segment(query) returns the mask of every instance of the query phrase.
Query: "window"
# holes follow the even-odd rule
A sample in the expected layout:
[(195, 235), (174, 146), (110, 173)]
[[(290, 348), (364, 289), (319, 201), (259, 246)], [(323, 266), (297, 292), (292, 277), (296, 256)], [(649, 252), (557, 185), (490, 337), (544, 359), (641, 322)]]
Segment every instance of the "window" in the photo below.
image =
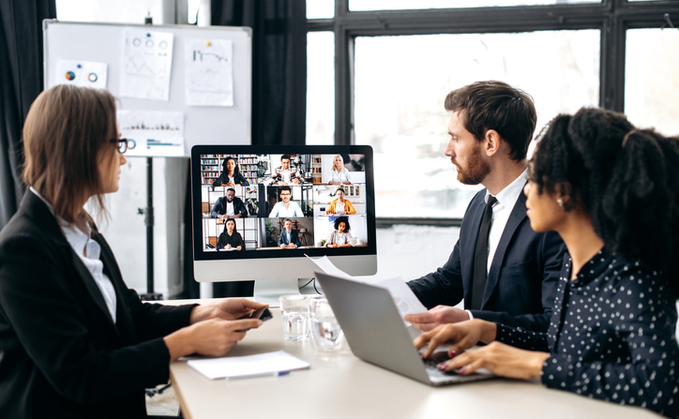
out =
[(308, 143), (317, 143), (316, 120), (334, 118), (335, 144), (371, 144), (376, 155), (377, 216), (383, 220), (391, 218), (421, 223), (416, 218), (436, 219), (431, 224), (446, 224), (445, 219), (461, 219), (471, 196), (478, 188), (457, 184), (453, 165), (442, 154), (447, 138), (448, 113), (442, 107), (443, 98), (450, 90), (480, 79), (500, 79), (525, 90), (534, 97), (538, 113), (538, 130), (559, 112), (573, 112), (583, 106), (600, 106), (627, 113), (634, 124), (655, 127), (666, 133), (678, 134), (678, 111), (671, 101), (679, 95), (678, 78), (672, 70), (677, 64), (671, 52), (677, 50), (679, 31), (671, 27), (664, 15), (679, 16), (679, 1), (571, 0), (335, 0), (332, 8), (324, 1), (327, 12), (317, 18), (311, 18), (314, 1), (308, 1), (309, 61), (309, 87), (315, 71), (321, 71), (329, 81), (327, 68), (316, 70), (311, 60), (329, 60), (320, 53), (312, 53), (312, 34), (334, 32), (334, 106), (316, 106), (309, 92), (308, 130)]
[(443, 153), (448, 139), (447, 130), (449, 114), (443, 109), (443, 100), (450, 90), (481, 79), (496, 79), (505, 81), (528, 92), (534, 97), (539, 114), (537, 130), (559, 112), (574, 112), (583, 105), (594, 106), (598, 105), (599, 45), (599, 30), (553, 31), (510, 34), (452, 34), (385, 37), (358, 37), (355, 42), (355, 143), (372, 145), (376, 155), (375, 166), (377, 215), (383, 217), (411, 217), (462, 218), (470, 198), (481, 187), (461, 185), (455, 178), (455, 168)]
[(600, 3), (600, 0), (419, 0), (415, 2), (411, 0), (349, 0), (349, 9), (352, 11), (364, 11), (385, 9), (390, 10), (425, 9), (480, 7), (515, 6), (540, 5), (574, 3)]
[(665, 135), (679, 135), (679, 109), (677, 105), (679, 92), (679, 75), (676, 70), (679, 66), (679, 58), (675, 52), (679, 50), (679, 29), (636, 29), (627, 31), (625, 74), (625, 113), (633, 124), (643, 127), (654, 127)]
[(335, 123), (334, 116), (335, 103), (334, 80), (334, 32), (309, 32), (307, 38), (307, 56), (311, 58), (307, 59), (307, 93), (306, 144), (315, 145), (334, 145), (334, 131)]

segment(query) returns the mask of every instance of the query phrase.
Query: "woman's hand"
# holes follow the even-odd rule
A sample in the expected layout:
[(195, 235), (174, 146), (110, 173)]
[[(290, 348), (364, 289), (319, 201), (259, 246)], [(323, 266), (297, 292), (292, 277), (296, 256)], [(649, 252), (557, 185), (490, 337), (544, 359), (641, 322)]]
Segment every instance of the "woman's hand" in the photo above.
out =
[(239, 246), (235, 249), (238, 251), (242, 250), (242, 246)]
[(227, 320), (233, 320), (238, 319), (268, 305), (247, 299), (243, 298), (227, 298), (208, 304), (197, 306), (192, 310), (190, 320), (191, 324), (215, 318)]
[(231, 245), (229, 244), (228, 244), (224, 247), (227, 249), (231, 249)]
[(495, 338), (497, 330), (496, 324), (478, 319), (475, 319), (467, 321), (453, 324), (442, 325), (430, 331), (423, 333), (413, 341), (418, 350), (428, 343), (428, 347), (423, 356), (426, 360), (439, 345), (449, 342), (452, 344), (449, 350), (449, 354), (452, 358), (459, 354), (481, 342), (487, 343), (493, 341)]
[(226, 320), (213, 318), (183, 328), (163, 338), (170, 354), (170, 363), (183, 356), (194, 354), (194, 353), (207, 356), (223, 356), (245, 336), (245, 330), (259, 327), (262, 323), (260, 319)]
[(520, 349), (498, 342), (492, 342), (487, 346), (461, 354), (450, 360), (439, 364), (438, 368), (445, 371), (459, 370), (458, 373), (465, 375), (470, 374), (483, 367), (498, 376), (517, 379), (530, 379), (539, 377), (544, 363), (549, 357), (550, 353), (531, 351)]

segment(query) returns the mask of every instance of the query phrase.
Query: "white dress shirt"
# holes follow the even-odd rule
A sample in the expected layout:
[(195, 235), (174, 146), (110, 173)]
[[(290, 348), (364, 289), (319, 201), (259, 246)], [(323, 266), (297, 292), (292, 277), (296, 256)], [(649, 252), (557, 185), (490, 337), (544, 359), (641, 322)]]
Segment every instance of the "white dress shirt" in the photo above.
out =
[[(527, 180), (527, 168), (521, 175), (496, 195), (497, 201), (493, 207), (492, 221), (489, 234), (488, 241), (489, 246), (488, 255), (487, 270), (489, 271), (500, 240), (512, 211), (524, 187)], [(486, 192), (485, 201), (487, 204), (490, 193)]]
[[(100, 291), (110, 313), (114, 324), (116, 323), (116, 318), (117, 300), (114, 287), (110, 279), (103, 271), (103, 262), (99, 259), (101, 252), (101, 248), (98, 242), (91, 239), (90, 234), (86, 234), (78, 228), (55, 215), (55, 216), (69, 244), (91, 274), (96, 284)], [(52, 205), (48, 202), (31, 186), (30, 190), (43, 201), (54, 214)]]

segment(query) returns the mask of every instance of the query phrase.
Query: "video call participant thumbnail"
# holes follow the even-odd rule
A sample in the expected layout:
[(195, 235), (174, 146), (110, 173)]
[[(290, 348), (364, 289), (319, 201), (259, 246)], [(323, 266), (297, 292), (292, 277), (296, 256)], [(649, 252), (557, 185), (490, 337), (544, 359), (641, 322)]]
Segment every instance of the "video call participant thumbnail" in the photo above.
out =
[(345, 193), (343, 187), (337, 187), (336, 194), (337, 198), (332, 201), (326, 211), (327, 214), (336, 215), (347, 215), (356, 214), (356, 210), (350, 201), (344, 198)]
[(247, 217), (247, 211), (245, 206), (241, 199), (235, 196), (235, 189), (232, 188), (228, 188), (225, 197), (218, 198), (211, 212), (211, 217), (220, 219), (231, 218), (236, 218)]
[(348, 185), (352, 183), (349, 171), (345, 168), (344, 163), (342, 156), (338, 154), (334, 157), (333, 161), (333, 165), (331, 170), (330, 177), (328, 184), (333, 185), (340, 185), (344, 184)]
[(356, 240), (350, 233), (351, 228), (347, 217), (338, 217), (334, 223), (334, 231), (331, 232), (324, 246), (331, 248), (348, 247), (352, 247), (356, 244)]
[(224, 249), (234, 249), (238, 251), (245, 250), (245, 244), (243, 239), (241, 235), (237, 232), (235, 219), (231, 218), (225, 222), (225, 229), (220, 235), (216, 246), (217, 250)]
[(304, 182), (302, 175), (297, 167), (291, 165), (291, 159), (289, 155), (285, 154), (281, 157), (281, 166), (275, 168), (272, 178), (272, 184), (279, 185), (283, 185), (300, 184)]
[(275, 204), (269, 215), (269, 218), (284, 217), (304, 217), (304, 213), (298, 204), (291, 200), (292, 194), (291, 186), (281, 186), (279, 195), (281, 200)]
[(239, 171), (239, 167), (234, 157), (228, 156), (223, 161), (223, 170), (219, 177), (213, 181), (212, 186), (215, 187), (223, 185), (228, 186), (248, 186), (249, 182), (245, 178)]
[(292, 229), (292, 222), (289, 218), (284, 221), (284, 228), (280, 233), (278, 242), (278, 246), (283, 249), (293, 249), (297, 248), (300, 244), (298, 233), (298, 231)]

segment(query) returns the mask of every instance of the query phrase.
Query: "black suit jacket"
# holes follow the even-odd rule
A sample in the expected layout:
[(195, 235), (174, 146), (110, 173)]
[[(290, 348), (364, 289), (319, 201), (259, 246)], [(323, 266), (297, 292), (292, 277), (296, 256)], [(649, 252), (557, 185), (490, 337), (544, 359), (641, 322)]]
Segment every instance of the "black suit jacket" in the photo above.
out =
[(297, 245), (295, 246), (299, 246), (300, 244), (298, 236), (298, 230), (291, 230), (290, 234), (291, 236), (291, 240), (288, 239), (288, 235), (283, 233), (286, 231), (282, 229), (279, 235), (278, 246), (280, 246), (283, 244), (287, 245), (291, 243)]
[[(473, 317), (514, 326), (519, 326), (535, 330), (547, 330), (549, 319), (566, 247), (556, 232), (537, 233), (531, 229), (529, 220), (526, 215), (525, 195), (521, 193), (512, 211), (500, 240), (490, 268), (482, 302), (482, 310), (472, 310)], [(447, 262), (436, 271), (407, 283), (428, 309), (438, 305), (456, 305), (464, 298), (466, 309), (471, 301), (471, 294), (475, 247), (485, 205), (485, 189), (475, 195), (469, 205), (462, 221), (459, 238)]]
[(167, 381), (169, 376), (169, 353), (161, 337), (189, 324), (192, 306), (170, 307), (142, 303), (135, 292), (125, 286), (113, 254), (102, 236), (94, 233), (93, 237), (100, 245), (104, 271), (114, 285), (117, 301), (116, 323), (114, 324), (100, 291), (91, 275), (65, 238), (54, 216), (44, 202), (28, 190), (21, 203), (20, 209), (0, 233), (0, 418), (146, 417), (144, 389)]
[[(227, 205), (227, 201), (226, 197), (221, 197), (217, 199), (217, 200), (211, 211), (211, 218), (217, 218), (218, 214), (226, 214)], [(248, 215), (246, 208), (244, 204), (240, 198), (234, 197), (233, 201), (234, 209), (234, 214), (241, 214), (242, 217), (247, 217)]]

